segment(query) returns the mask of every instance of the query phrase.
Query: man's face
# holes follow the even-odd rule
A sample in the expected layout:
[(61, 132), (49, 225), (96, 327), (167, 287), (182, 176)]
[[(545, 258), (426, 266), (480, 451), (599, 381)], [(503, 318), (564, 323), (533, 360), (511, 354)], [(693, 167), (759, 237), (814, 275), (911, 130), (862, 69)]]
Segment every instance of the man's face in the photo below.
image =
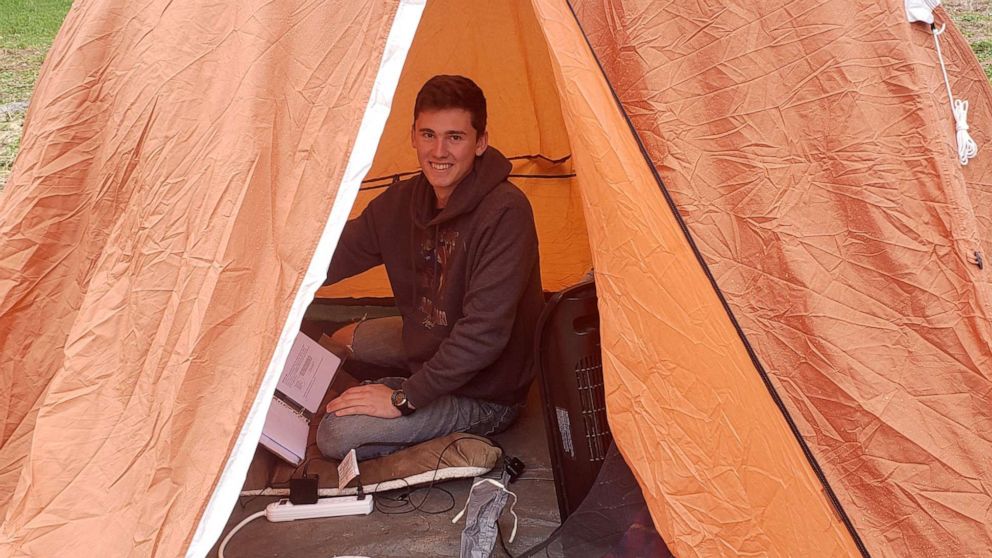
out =
[(412, 132), (412, 145), (416, 151), (421, 168), (428, 182), (432, 185), (439, 200), (446, 201), (460, 181), (472, 171), (475, 157), (482, 154), (488, 146), (486, 132), (479, 136), (471, 124), (471, 115), (468, 111), (458, 108), (421, 111), (415, 120)]

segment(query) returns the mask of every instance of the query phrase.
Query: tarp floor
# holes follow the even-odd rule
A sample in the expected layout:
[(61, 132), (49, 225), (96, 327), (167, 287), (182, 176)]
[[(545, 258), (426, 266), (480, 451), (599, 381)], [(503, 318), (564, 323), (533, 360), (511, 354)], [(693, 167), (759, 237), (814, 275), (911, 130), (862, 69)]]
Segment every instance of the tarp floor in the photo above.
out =
[[(391, 557), (458, 557), (463, 520), (454, 525), (451, 520), (464, 505), (473, 481), (469, 479), (458, 479), (437, 485), (452, 494), (453, 500), (440, 490), (431, 490), (423, 506), (426, 510), (451, 510), (435, 514), (415, 510), (394, 500), (407, 491), (399, 490), (377, 495), (376, 508), (370, 515), (271, 523), (262, 517), (247, 525), (233, 537), (225, 549), (225, 556), (232, 558), (365, 556), (374, 558)], [(559, 524), (558, 509), (539, 396), (535, 386), (519, 419), (510, 429), (495, 438), (509, 454), (519, 457), (526, 465), (524, 476), (510, 487), (517, 495), (518, 502), (514, 509), (519, 519), (517, 535), (513, 543), (506, 543), (512, 555), (516, 555), (544, 540)], [(224, 531), (224, 536), (245, 517), (263, 509), (277, 497), (240, 497)], [(514, 520), (507, 507), (500, 521), (502, 536), (508, 540)], [(424, 488), (411, 494), (410, 499), (418, 504), (427, 492)], [(504, 556), (498, 541), (492, 556)], [(219, 542), (208, 556), (217, 557)]]

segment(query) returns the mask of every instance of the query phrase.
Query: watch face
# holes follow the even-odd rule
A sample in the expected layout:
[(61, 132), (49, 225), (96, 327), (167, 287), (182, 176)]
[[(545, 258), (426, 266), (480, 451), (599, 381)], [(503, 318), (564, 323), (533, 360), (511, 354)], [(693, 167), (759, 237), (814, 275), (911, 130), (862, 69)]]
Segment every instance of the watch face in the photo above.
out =
[(391, 401), (394, 406), (399, 407), (403, 406), (407, 403), (407, 399), (404, 390), (394, 390), (391, 395)]

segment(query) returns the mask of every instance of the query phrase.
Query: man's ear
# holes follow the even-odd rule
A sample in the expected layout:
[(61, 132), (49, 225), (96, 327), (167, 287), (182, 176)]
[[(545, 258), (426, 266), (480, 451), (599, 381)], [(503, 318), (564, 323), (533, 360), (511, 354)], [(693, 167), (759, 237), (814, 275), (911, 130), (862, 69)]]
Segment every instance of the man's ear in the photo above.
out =
[(411, 127), (410, 136), (411, 145), (415, 150), (416, 148), (416, 127), (415, 122)]
[(488, 130), (478, 137), (475, 152), (476, 156), (481, 156), (485, 152), (488, 147)]

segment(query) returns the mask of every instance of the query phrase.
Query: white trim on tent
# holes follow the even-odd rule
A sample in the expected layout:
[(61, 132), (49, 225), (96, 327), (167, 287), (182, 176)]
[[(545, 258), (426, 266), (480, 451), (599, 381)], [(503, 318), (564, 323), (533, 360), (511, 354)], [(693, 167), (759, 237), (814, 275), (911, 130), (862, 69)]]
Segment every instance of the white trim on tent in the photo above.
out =
[(401, 0), (387, 38), (382, 58), (362, 121), (327, 223), (318, 243), (315, 253), (295, 299), (258, 393), (218, 483), (210, 499), (187, 551), (186, 557), (204, 557), (219, 538), (239, 495), (253, 457), (276, 385), (306, 309), (322, 284), (333, 253), (357, 196), (361, 181), (369, 171), (389, 113), (399, 78), (427, 0)]

